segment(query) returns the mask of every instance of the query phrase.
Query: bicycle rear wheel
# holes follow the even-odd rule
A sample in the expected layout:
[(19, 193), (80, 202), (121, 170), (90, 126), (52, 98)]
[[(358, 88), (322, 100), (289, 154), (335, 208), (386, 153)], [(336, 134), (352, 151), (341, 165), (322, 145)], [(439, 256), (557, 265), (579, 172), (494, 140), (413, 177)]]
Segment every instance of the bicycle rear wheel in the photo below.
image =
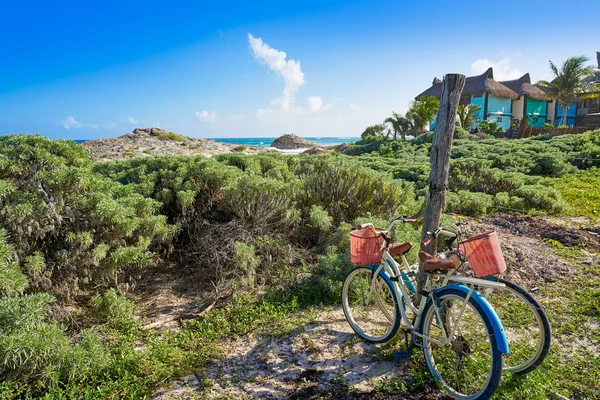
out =
[(342, 289), (342, 307), (347, 320), (352, 328), (363, 340), (374, 343), (385, 343), (395, 336), (399, 328), (401, 319), (396, 292), (391, 285), (380, 273), (376, 276), (374, 269), (367, 267), (358, 267), (349, 272), (345, 280)]
[[(458, 399), (482, 400), (491, 398), (500, 382), (502, 370), (502, 354), (499, 350), (493, 334), (492, 323), (475, 300), (471, 297), (467, 302), (465, 292), (450, 288), (437, 291), (435, 302), (429, 299), (423, 311), (420, 327), (420, 332), (425, 336), (422, 340), (426, 364), (432, 376), (438, 380), (449, 394)], [(446, 336), (451, 334), (445, 330), (454, 330), (451, 339), (446, 345)]]
[(499, 278), (498, 282), (505, 283), (505, 288), (492, 290), (485, 296), (495, 310), (503, 324), (510, 346), (510, 354), (503, 357), (504, 370), (516, 374), (526, 374), (539, 366), (548, 353), (551, 341), (551, 328), (547, 317), (543, 309), (530, 293), (513, 282)]

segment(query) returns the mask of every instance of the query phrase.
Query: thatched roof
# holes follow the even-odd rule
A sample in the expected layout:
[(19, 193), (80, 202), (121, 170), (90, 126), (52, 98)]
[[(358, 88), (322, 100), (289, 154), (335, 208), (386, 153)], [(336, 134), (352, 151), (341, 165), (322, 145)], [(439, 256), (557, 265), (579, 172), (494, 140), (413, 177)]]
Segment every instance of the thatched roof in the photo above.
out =
[(506, 81), (501, 81), (500, 83), (511, 89), (519, 95), (525, 95), (537, 100), (546, 100), (547, 96), (544, 90), (536, 86), (531, 84), (530, 75), (527, 73), (518, 79), (514, 80)]
[[(504, 85), (498, 82), (493, 79), (493, 69), (490, 68), (480, 76), (467, 77), (462, 94), (465, 95), (470, 95), (479, 94), (485, 92), (501, 98), (509, 98), (515, 100), (519, 98), (518, 94)], [(434, 79), (434, 83), (430, 88), (419, 94), (416, 98), (432, 96), (439, 98), (441, 97), (443, 84), (442, 82), (436, 83)]]

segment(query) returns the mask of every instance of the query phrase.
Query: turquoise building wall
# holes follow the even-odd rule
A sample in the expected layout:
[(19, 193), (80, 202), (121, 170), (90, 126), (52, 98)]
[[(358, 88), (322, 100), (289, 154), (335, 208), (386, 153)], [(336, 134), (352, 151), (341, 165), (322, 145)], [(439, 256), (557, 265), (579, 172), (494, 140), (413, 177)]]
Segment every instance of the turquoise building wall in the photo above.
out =
[[(485, 99), (486, 93), (483, 93), (480, 97), (476, 97), (472, 95), (471, 98), (471, 105), (477, 105), (481, 108), (473, 115), (475, 119), (480, 121), (484, 119), (484, 113)], [(474, 122), (474, 126), (478, 126), (478, 122)]]
[(510, 99), (496, 97), (496, 96), (489, 94), (488, 97), (488, 108), (487, 110), (488, 114), (501, 114), (509, 116), (511, 115), (511, 106), (512, 100)]
[(501, 127), (503, 131), (507, 131), (510, 127), (511, 121), (511, 109), (512, 99), (500, 98), (490, 94), (488, 94), (487, 111), (487, 121), (494, 122)]
[(547, 100), (537, 100), (527, 97), (526, 102), (525, 114), (531, 126), (535, 128), (539, 128), (543, 126), (546, 122), (547, 116)]
[[(570, 103), (567, 112), (567, 126), (574, 126), (575, 122), (577, 109), (576, 108), (576, 103)], [(560, 102), (558, 102), (557, 107), (555, 121), (555, 126), (559, 126), (563, 124), (563, 111), (562, 106)]]

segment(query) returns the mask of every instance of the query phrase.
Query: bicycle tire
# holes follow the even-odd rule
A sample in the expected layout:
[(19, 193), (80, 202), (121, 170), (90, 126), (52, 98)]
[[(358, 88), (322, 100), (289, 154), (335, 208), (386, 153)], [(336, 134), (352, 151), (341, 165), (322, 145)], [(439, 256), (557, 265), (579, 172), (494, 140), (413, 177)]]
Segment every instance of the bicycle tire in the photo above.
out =
[[(517, 375), (523, 375), (536, 369), (543, 361), (547, 355), (551, 344), (551, 327), (545, 311), (528, 291), (515, 283), (498, 277), (497, 281), (504, 284), (506, 288), (493, 290), (490, 295), (486, 297), (500, 317), (510, 342), (511, 354), (504, 357), (504, 370)], [(522, 307), (517, 310), (514, 304), (506, 305), (497, 303), (507, 298), (501, 295), (511, 293), (526, 306), (532, 314), (526, 317), (518, 318)], [(519, 341), (535, 342), (535, 350), (529, 351), (522, 349)], [(535, 326), (531, 327), (532, 319)], [(526, 355), (531, 352), (531, 356)]]
[[(501, 380), (502, 368), (502, 354), (499, 349), (493, 331), (492, 322), (487, 316), (479, 304), (471, 297), (466, 304), (465, 310), (456, 333), (450, 345), (442, 345), (434, 343), (431, 339), (444, 340), (441, 328), (442, 324), (447, 326), (447, 320), (442, 323), (438, 320), (436, 309), (441, 310), (448, 301), (452, 303), (447, 312), (459, 311), (463, 306), (457, 307), (459, 303), (465, 304), (466, 293), (452, 288), (443, 289), (436, 291), (436, 301), (428, 300), (424, 308), (419, 328), (419, 332), (426, 336), (422, 341), (426, 364), (432, 376), (440, 382), (444, 390), (457, 399), (468, 400), (487, 400), (494, 394)], [(463, 382), (459, 383), (459, 369), (464, 379), (470, 374), (476, 382), (472, 383)], [(481, 366), (489, 364), (489, 375), (482, 377)], [(473, 332), (472, 339), (464, 338), (467, 330)], [(473, 355), (477, 350), (482, 350), (482, 354)], [(439, 334), (433, 333), (434, 328), (439, 330)], [(449, 382), (453, 374), (453, 383)]]
[[(371, 343), (384, 343), (392, 339), (396, 334), (400, 326), (401, 318), (398, 297), (390, 281), (385, 278), (381, 272), (374, 278), (375, 270), (370, 267), (356, 267), (349, 272), (344, 281), (342, 288), (342, 307), (346, 318), (354, 332), (364, 340)], [(377, 287), (375, 295), (369, 296), (371, 281), (375, 278)]]

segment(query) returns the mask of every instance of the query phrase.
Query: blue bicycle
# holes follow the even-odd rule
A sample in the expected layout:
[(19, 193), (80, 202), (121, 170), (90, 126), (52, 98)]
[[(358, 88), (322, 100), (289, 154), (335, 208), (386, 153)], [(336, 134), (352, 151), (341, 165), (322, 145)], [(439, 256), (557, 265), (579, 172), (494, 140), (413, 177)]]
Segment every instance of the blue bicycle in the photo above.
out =
[[(413, 342), (424, 351), (426, 364), (433, 377), (437, 379), (448, 393), (458, 399), (489, 399), (494, 393), (500, 382), (502, 371), (502, 356), (509, 353), (508, 342), (502, 325), (493, 308), (474, 288), (504, 288), (503, 283), (469, 277), (451, 275), (446, 273), (459, 265), (458, 260), (429, 257), (423, 263), (425, 282), (419, 304), (415, 304), (414, 280), (417, 273), (411, 270), (404, 255), (413, 247), (411, 243), (392, 243), (389, 234), (397, 223), (416, 222), (402, 217), (393, 220), (387, 230), (377, 229), (371, 224), (364, 224), (358, 229), (352, 232), (351, 255), (357, 266), (347, 276), (342, 287), (342, 306), (347, 320), (354, 331), (367, 342), (380, 343), (390, 340), (401, 328), (412, 334)], [(437, 288), (434, 282), (448, 279), (450, 284)], [(402, 264), (396, 262), (393, 257), (400, 257)]]

